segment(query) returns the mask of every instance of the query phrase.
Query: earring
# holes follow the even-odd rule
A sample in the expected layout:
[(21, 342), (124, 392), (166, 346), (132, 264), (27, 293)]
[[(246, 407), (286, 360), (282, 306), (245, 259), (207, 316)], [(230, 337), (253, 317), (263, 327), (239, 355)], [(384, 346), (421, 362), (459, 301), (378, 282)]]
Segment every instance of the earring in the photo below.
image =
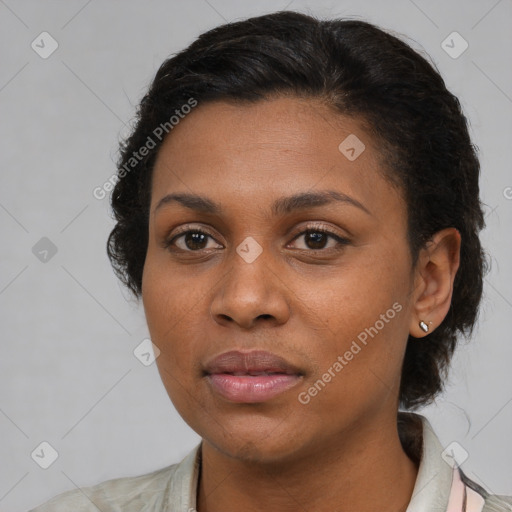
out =
[(419, 327), (426, 333), (429, 331), (429, 327), (424, 321), (420, 321), (419, 323)]

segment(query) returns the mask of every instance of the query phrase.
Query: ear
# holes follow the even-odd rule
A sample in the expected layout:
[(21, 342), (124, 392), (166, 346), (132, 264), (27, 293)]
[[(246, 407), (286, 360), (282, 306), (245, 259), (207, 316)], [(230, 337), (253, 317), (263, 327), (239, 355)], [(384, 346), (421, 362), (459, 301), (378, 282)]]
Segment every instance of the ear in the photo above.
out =
[[(420, 338), (429, 334), (443, 321), (449, 310), (453, 291), (453, 285), (456, 273), (459, 267), (461, 238), (460, 234), (456, 228), (446, 228), (436, 233), (427, 244), (425, 248), (421, 248), (415, 271), (410, 333), (413, 337)], [(418, 325), (421, 320), (429, 326), (429, 330), (426, 334)]]

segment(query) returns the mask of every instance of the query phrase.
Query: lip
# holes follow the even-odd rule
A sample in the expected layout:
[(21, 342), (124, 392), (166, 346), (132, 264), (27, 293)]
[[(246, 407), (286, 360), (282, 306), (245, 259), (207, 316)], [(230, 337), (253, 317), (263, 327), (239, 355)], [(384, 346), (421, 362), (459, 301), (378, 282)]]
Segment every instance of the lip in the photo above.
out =
[(208, 362), (205, 366), (205, 372), (209, 374), (224, 373), (241, 373), (245, 374), (262, 372), (273, 373), (281, 373), (291, 375), (297, 375), (302, 374), (299, 368), (290, 363), (282, 357), (267, 351), (257, 350), (246, 352), (239, 350), (232, 350), (223, 353)]
[(244, 352), (237, 350), (232, 350), (219, 355), (206, 364), (204, 372), (212, 389), (227, 400), (238, 403), (250, 403), (265, 402), (295, 386), (302, 380), (303, 372), (297, 367), (278, 355), (265, 351), (257, 350), (249, 352)]

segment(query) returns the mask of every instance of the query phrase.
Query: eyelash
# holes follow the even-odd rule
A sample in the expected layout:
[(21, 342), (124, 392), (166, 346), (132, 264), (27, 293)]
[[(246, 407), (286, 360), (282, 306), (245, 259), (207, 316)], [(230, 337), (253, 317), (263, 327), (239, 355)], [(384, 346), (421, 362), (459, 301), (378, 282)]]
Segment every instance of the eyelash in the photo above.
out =
[[(324, 249), (298, 249), (301, 250), (313, 253), (322, 252), (327, 252), (330, 250), (339, 250), (350, 243), (350, 240), (339, 236), (323, 227), (312, 225), (314, 226), (309, 226), (304, 230), (297, 234), (292, 240), (293, 241), (302, 236), (309, 233), (322, 233), (328, 235), (328, 237), (333, 238), (338, 243), (338, 247)], [(203, 234), (215, 240), (213, 236), (205, 230), (198, 228), (187, 229), (164, 241), (163, 246), (165, 249), (169, 249), (174, 243), (179, 238), (190, 233)], [(184, 252), (195, 253), (200, 252), (205, 249), (193, 250), (178, 249)]]

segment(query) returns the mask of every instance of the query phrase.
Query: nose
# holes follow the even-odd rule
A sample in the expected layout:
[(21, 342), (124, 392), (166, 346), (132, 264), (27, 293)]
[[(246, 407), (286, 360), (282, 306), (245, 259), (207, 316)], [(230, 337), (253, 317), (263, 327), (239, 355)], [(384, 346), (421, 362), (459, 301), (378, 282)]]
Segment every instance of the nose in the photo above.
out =
[(272, 268), (270, 260), (263, 251), (257, 259), (249, 263), (244, 260), (238, 253), (234, 252), (229, 269), (219, 283), (214, 295), (210, 309), (212, 318), (220, 325), (236, 324), (243, 329), (253, 329), (258, 322), (277, 326), (283, 324), (287, 321), (290, 315), (290, 309), (287, 297), (289, 290), (276, 268)]

